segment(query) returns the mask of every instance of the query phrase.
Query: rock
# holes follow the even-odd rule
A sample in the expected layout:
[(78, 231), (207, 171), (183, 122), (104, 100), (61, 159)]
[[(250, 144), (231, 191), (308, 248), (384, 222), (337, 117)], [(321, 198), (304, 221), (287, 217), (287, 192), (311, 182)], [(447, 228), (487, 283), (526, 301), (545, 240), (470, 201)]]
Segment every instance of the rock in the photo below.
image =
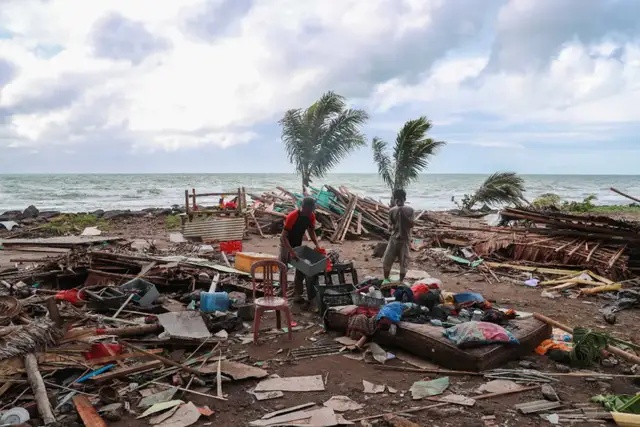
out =
[(37, 222), (37, 219), (32, 217), (28, 217), (21, 220), (20, 221), (21, 224), (24, 225), (31, 225)]
[(541, 391), (545, 399), (546, 399), (550, 401), (555, 402), (559, 401), (559, 397), (558, 397), (556, 392), (551, 385), (547, 384), (543, 384), (541, 388)]
[(571, 372), (571, 368), (568, 366), (561, 364), (556, 364), (555, 367), (556, 371), (557, 371), (560, 373), (569, 373)]
[(90, 214), (98, 218), (102, 218), (104, 216), (105, 212), (104, 210), (100, 209), (99, 209), (92, 212), (90, 212)]
[(17, 220), (21, 218), (22, 216), (22, 212), (20, 211), (7, 211), (0, 215), (0, 221), (8, 221)]
[(38, 217), (44, 219), (48, 219), (56, 217), (62, 214), (61, 213), (60, 211), (41, 211), (40, 213), (39, 211)]
[[(448, 408), (435, 408), (428, 410), (429, 414), (436, 418), (447, 418), (458, 415), (463, 412), (463, 409), (455, 407)], [(460, 425), (463, 425), (466, 427), (466, 423)]]
[(378, 243), (374, 248), (372, 256), (374, 258), (382, 258), (386, 249), (387, 244), (385, 243)]
[(30, 205), (22, 213), (25, 218), (34, 218), (38, 216), (39, 212), (39, 211), (35, 206), (31, 205)]
[(487, 416), (491, 416), (495, 414), (495, 409), (486, 405), (478, 405), (478, 407), (482, 413), (483, 414)]
[(619, 362), (618, 361), (617, 359), (613, 357), (609, 357), (609, 358), (604, 359), (601, 361), (601, 365), (606, 368), (611, 368), (617, 366)]
[(525, 369), (535, 369), (536, 366), (534, 362), (528, 360), (524, 360), (519, 362), (519, 366)]
[(103, 218), (107, 220), (112, 219), (123, 218), (129, 216), (130, 212), (131, 211), (117, 210), (112, 210), (108, 211), (105, 211), (103, 214), (102, 218)]

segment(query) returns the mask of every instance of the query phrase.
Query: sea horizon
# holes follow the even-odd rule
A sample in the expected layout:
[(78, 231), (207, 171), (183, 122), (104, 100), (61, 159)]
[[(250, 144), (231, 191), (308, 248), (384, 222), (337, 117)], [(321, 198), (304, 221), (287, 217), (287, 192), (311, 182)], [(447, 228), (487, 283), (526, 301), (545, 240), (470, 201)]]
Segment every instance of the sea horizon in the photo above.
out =
[[(301, 181), (295, 173), (250, 172), (246, 173), (112, 173), (0, 174), (0, 213), (10, 210), (21, 210), (33, 204), (39, 209), (69, 212), (86, 212), (99, 209), (140, 209), (184, 204), (184, 191), (194, 189), (199, 192), (229, 192), (243, 186), (249, 194), (260, 194), (266, 191), (276, 191), (277, 185), (293, 191), (300, 191)], [(584, 174), (521, 174), (525, 182), (527, 200), (532, 200), (544, 193), (553, 193), (568, 201), (579, 201), (592, 194), (597, 197), (597, 203), (605, 205), (632, 203), (631, 201), (611, 191), (611, 186), (635, 196), (640, 196), (640, 175)], [(425, 172), (407, 188), (408, 202), (418, 209), (441, 210), (455, 209), (457, 205), (451, 199), (460, 200), (464, 194), (471, 194), (489, 174), (469, 173), (439, 173)], [(387, 200), (390, 191), (376, 173), (330, 173), (323, 179), (314, 180), (311, 186), (317, 188), (323, 185), (343, 186), (360, 195), (372, 197), (379, 200)]]

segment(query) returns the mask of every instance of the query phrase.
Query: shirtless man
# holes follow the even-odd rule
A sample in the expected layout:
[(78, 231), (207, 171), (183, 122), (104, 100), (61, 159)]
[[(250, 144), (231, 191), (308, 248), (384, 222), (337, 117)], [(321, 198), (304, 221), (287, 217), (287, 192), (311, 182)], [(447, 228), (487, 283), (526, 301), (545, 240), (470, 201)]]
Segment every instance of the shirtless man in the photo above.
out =
[(391, 234), (386, 250), (383, 257), (383, 265), (384, 279), (389, 280), (391, 270), (393, 263), (397, 260), (400, 265), (400, 281), (404, 280), (409, 262), (409, 258), (411, 231), (414, 225), (414, 209), (408, 206), (405, 206), (406, 194), (405, 190), (395, 190), (393, 193), (394, 206), (389, 210), (389, 222)]

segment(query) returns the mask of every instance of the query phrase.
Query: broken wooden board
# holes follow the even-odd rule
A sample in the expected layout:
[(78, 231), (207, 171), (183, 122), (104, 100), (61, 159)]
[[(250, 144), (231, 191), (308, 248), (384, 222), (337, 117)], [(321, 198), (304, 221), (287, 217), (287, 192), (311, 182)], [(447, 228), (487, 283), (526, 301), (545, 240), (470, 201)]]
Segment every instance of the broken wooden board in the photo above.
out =
[(85, 426), (92, 427), (107, 427), (107, 423), (100, 416), (89, 400), (86, 395), (75, 395), (72, 399), (77, 411)]
[(256, 392), (273, 391), (305, 392), (316, 391), (324, 391), (325, 389), (323, 379), (321, 375), (317, 375), (315, 376), (305, 376), (281, 378), (271, 378), (264, 380), (257, 385), (255, 390)]

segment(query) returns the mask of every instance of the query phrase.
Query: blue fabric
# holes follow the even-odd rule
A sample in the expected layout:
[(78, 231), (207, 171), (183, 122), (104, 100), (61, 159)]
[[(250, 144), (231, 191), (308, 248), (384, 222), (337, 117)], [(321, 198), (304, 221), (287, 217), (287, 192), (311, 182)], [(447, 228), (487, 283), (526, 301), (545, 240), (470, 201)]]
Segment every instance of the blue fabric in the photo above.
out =
[(480, 294), (472, 292), (465, 292), (461, 293), (454, 294), (454, 300), (456, 304), (482, 303), (486, 302), (485, 301), (484, 297)]
[(376, 317), (376, 321), (385, 318), (389, 320), (393, 323), (399, 323), (401, 319), (403, 312), (405, 308), (405, 304), (398, 302), (392, 302), (381, 307), (381, 308)]
[(403, 286), (402, 287), (398, 287), (395, 291), (393, 295), (394, 296), (396, 301), (403, 302), (408, 303), (406, 302), (412, 303), (416, 300), (414, 300), (414, 295), (411, 289), (407, 287)]

